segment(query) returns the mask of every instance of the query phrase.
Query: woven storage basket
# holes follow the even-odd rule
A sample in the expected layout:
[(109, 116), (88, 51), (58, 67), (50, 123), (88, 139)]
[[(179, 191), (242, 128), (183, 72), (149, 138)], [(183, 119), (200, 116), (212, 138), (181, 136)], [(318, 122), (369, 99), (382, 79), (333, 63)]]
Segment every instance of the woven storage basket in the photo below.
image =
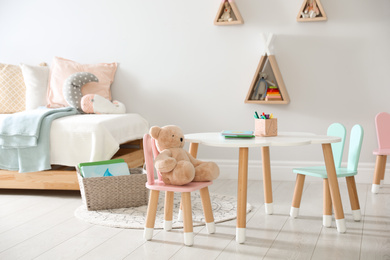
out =
[(132, 168), (130, 171), (131, 175), (121, 176), (100, 177), (82, 178), (77, 168), (78, 177), (82, 199), (88, 210), (99, 210), (121, 208), (135, 207), (147, 205), (148, 201), (148, 190), (145, 186), (147, 179), (147, 175), (142, 173), (142, 168)]

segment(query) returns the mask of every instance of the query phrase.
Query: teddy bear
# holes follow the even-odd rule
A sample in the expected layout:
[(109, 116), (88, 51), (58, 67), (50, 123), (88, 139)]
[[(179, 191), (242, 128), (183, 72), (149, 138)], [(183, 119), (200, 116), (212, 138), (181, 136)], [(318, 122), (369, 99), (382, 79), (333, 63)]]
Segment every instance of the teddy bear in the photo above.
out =
[(232, 18), (231, 17), (231, 7), (227, 0), (224, 5), (225, 5), (224, 11), (223, 12), (221, 16), (218, 20), (218, 22), (230, 22), (234, 19)]
[(195, 159), (190, 153), (183, 149), (185, 142), (184, 135), (180, 127), (173, 125), (168, 125), (163, 127), (155, 126), (151, 127), (149, 132), (152, 138), (156, 139), (156, 146), (160, 153), (155, 159), (155, 167), (161, 174), (162, 179), (165, 184), (176, 185), (184, 185), (193, 181), (198, 182), (215, 180), (219, 175), (219, 168), (215, 162), (205, 162)]
[(302, 13), (301, 11), (302, 18), (314, 18), (320, 14), (320, 12), (315, 1), (316, 0), (308, 0), (306, 4), (306, 7), (304, 11)]

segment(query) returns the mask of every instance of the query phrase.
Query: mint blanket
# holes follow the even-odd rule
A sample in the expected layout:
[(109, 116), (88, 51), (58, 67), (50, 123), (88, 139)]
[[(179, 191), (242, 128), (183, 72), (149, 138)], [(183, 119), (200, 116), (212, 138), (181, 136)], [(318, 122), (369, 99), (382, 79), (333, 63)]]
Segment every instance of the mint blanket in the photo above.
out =
[(41, 107), (38, 109), (16, 113), (8, 116), (0, 123), (0, 169), (12, 170), (22, 172), (31, 172), (51, 169), (50, 160), (50, 130), (52, 121), (57, 118), (78, 114), (77, 110), (71, 107), (52, 109)]

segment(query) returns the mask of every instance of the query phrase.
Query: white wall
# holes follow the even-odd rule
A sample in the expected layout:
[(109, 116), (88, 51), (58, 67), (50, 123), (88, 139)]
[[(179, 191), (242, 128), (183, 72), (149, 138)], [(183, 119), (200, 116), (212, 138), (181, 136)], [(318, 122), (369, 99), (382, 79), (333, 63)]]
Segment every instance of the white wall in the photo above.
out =
[[(214, 26), (213, 21), (220, 4), (220, 0), (200, 0), (196, 1), (174, 0), (157, 1), (123, 0), (74, 0), (64, 1), (42, 0), (2, 0), (0, 4), (0, 62), (36, 64), (44, 61), (50, 64), (53, 57), (58, 56), (84, 63), (111, 62), (115, 61), (120, 64), (112, 87), (113, 97), (125, 103), (129, 112), (141, 113), (152, 125), (178, 124), (185, 132), (218, 131), (225, 129), (253, 129), (253, 111), (273, 113), (278, 119), (280, 131), (304, 131), (325, 134), (328, 125), (336, 121), (345, 124), (348, 130), (357, 122), (364, 127), (365, 133), (361, 161), (366, 166), (369, 182), (375, 159), (371, 152), (376, 146), (374, 118), (378, 112), (389, 111), (390, 33), (390, 0), (365, 1), (361, 0), (323, 0), (322, 4), (328, 17), (327, 22), (298, 23), (295, 19), (303, 0), (235, 0), (246, 24), (231, 26)], [(243, 104), (264, 47), (260, 33), (275, 33), (275, 55), (291, 100), (289, 105), (263, 105)], [(304, 163), (323, 161), (320, 146), (271, 149), (271, 159), (278, 165), (296, 165), (296, 161)], [(216, 160), (224, 169), (235, 163), (238, 155), (238, 150), (200, 147), (199, 157)], [(259, 168), (260, 149), (250, 149), (250, 161)]]

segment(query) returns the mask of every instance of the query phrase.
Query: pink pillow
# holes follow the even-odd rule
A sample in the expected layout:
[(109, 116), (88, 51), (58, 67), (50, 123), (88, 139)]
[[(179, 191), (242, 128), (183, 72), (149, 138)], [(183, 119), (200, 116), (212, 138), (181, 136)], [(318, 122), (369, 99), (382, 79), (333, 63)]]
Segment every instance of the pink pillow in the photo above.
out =
[(74, 61), (73, 61), (58, 57), (54, 57), (53, 63), (51, 68), (49, 85), (47, 98), (48, 104), (47, 106), (51, 108), (65, 107), (69, 106), (63, 95), (62, 87), (65, 81), (69, 76), (77, 72), (88, 72), (94, 74), (99, 80), (99, 82), (91, 82), (84, 85), (81, 90), (83, 95), (92, 94), (97, 94), (107, 99), (111, 100), (111, 94), (110, 87), (114, 80), (115, 74), (117, 67), (117, 63), (80, 64)]

